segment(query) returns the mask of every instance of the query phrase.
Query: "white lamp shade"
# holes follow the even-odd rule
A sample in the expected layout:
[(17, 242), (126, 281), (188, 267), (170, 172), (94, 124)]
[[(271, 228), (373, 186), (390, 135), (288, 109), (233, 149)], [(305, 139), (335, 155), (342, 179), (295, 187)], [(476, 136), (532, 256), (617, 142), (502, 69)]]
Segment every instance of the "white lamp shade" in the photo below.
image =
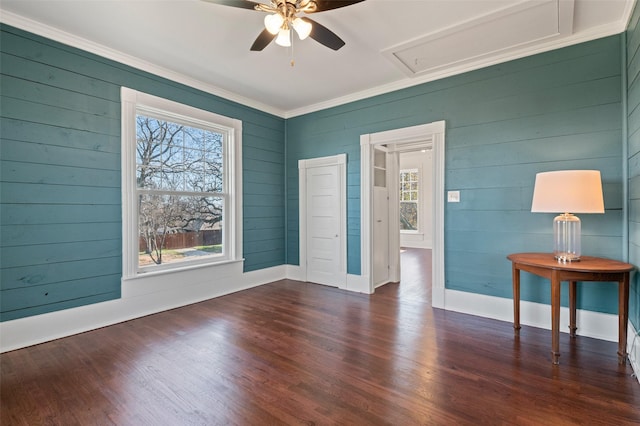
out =
[(276, 44), (277, 44), (284, 47), (290, 47), (291, 45), (290, 30), (288, 29), (281, 29), (278, 34), (278, 35), (276, 39)]
[(281, 15), (276, 13), (276, 14), (269, 15), (265, 16), (264, 21), (265, 27), (272, 35), (278, 34), (283, 24), (284, 20)]
[(298, 35), (299, 39), (302, 40), (306, 39), (309, 35), (312, 29), (312, 24), (300, 18), (295, 18), (292, 23), (294, 29)]
[(604, 213), (604, 204), (600, 171), (594, 170), (568, 170), (566, 171), (558, 171), (538, 173), (536, 177), (531, 210), (532, 212), (553, 213)]

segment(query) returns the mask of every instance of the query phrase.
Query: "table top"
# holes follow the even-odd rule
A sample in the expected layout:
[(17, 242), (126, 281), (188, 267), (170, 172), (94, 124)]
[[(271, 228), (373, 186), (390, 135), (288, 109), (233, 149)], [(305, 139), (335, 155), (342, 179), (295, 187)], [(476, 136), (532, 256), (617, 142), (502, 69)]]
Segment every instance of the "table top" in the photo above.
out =
[(515, 253), (507, 256), (508, 259), (515, 263), (536, 267), (541, 267), (553, 270), (584, 272), (608, 272), (606, 273), (628, 272), (636, 268), (633, 265), (619, 261), (603, 258), (587, 256), (581, 256), (580, 261), (574, 262), (562, 262), (555, 259), (553, 253)]

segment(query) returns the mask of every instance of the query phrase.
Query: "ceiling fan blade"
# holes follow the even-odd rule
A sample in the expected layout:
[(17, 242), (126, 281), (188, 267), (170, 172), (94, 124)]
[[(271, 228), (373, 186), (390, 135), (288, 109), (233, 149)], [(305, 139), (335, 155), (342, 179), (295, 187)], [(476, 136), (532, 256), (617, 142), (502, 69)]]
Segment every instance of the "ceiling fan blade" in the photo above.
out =
[(334, 50), (338, 50), (345, 45), (345, 42), (333, 32), (327, 28), (315, 21), (309, 18), (304, 17), (300, 19), (308, 22), (312, 24), (312, 30), (308, 36), (325, 46)]
[(252, 51), (262, 51), (266, 46), (272, 42), (276, 35), (271, 34), (268, 30), (264, 29), (259, 35), (254, 42), (250, 49)]
[(349, 6), (363, 1), (365, 0), (350, 0), (352, 1), (346, 0), (314, 0), (317, 6), (315, 12), (306, 12), (309, 13), (315, 13), (335, 9), (344, 7)]
[(234, 7), (247, 9), (251, 9), (255, 10), (255, 6), (259, 3), (253, 1), (245, 0), (201, 0), (207, 2), (221, 5)]

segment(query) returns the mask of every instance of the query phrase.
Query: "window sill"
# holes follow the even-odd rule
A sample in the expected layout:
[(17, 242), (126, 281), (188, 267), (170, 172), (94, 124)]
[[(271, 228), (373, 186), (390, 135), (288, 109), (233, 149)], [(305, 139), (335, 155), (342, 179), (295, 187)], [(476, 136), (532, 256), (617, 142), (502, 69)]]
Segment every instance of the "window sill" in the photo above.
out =
[(196, 269), (213, 267), (236, 263), (244, 261), (244, 259), (234, 259), (232, 260), (223, 260), (216, 262), (212, 262), (200, 263), (194, 264), (194, 263), (180, 267), (171, 268), (154, 271), (140, 272), (134, 276), (126, 277), (122, 279), (127, 281), (168, 274), (179, 273)]

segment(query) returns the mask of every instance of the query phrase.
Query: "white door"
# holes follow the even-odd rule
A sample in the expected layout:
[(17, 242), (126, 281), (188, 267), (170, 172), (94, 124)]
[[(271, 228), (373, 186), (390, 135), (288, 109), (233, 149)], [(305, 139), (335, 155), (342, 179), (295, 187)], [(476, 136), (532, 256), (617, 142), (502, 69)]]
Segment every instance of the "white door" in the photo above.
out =
[(306, 269), (307, 281), (334, 286), (343, 287), (345, 279), (342, 257), (342, 237), (341, 227), (342, 191), (342, 186), (340, 170), (338, 165), (328, 165), (330, 166), (313, 167), (307, 168), (306, 173)]
[(389, 210), (388, 191), (386, 187), (375, 186), (373, 196), (373, 246), (373, 282), (376, 287), (389, 281)]

